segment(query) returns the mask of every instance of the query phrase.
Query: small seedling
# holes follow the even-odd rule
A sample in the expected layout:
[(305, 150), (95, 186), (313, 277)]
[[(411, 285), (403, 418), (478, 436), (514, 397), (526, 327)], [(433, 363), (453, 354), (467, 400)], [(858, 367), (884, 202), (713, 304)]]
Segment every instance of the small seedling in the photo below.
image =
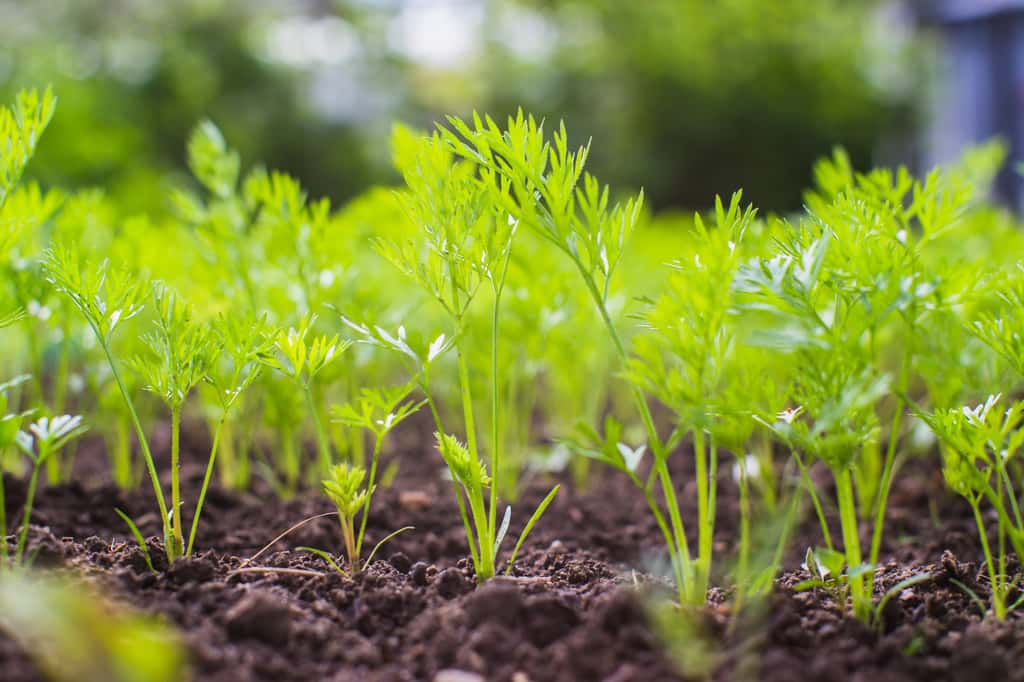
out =
[(27, 430), (18, 431), (15, 437), (17, 446), (31, 461), (32, 465), (23, 513), (23, 517), (14, 560), (15, 565), (20, 565), (24, 556), (28, 532), (39, 475), (42, 467), (50, 457), (54, 456), (71, 441), (82, 435), (87, 430), (82, 424), (82, 416), (63, 415), (52, 417), (41, 417), (29, 425)]
[(6, 507), (5, 491), (3, 478), (6, 470), (8, 452), (18, 444), (18, 436), (23, 422), (32, 412), (14, 413), (8, 413), (8, 401), (7, 392), (30, 379), (26, 374), (0, 385), (0, 571), (5, 570), (9, 564), (8, 558)]
[(205, 380), (220, 351), (219, 342), (214, 336), (209, 326), (197, 323), (193, 318), (193, 309), (162, 285), (158, 284), (153, 287), (152, 299), (156, 315), (154, 331), (141, 337), (149, 352), (134, 358), (132, 364), (145, 381), (145, 389), (157, 395), (171, 413), (171, 507), (167, 522), (166, 551), (170, 562), (189, 554), (191, 542), (186, 546), (184, 538), (180, 481), (180, 433), (182, 409), (189, 395), (198, 384)]
[[(990, 584), (992, 612), (998, 620), (1003, 620), (1021, 601), (1010, 604), (1006, 601), (1020, 580), (1009, 576), (1007, 542), (1018, 556), (1024, 556), (1024, 524), (1010, 467), (1019, 456), (1024, 440), (1024, 402), (1016, 402), (1004, 411), (997, 408), (1002, 395), (991, 395), (983, 404), (917, 413), (943, 444), (943, 473), (948, 486), (967, 501), (972, 510), (985, 559), (985, 565)], [(996, 512), (998, 541), (994, 550), (989, 540), (982, 510), (983, 502)]]

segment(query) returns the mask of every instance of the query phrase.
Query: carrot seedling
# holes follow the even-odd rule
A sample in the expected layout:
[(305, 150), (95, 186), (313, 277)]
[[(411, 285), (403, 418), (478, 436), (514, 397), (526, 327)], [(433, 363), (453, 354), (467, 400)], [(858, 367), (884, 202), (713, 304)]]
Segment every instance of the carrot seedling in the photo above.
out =
[(18, 447), (32, 462), (28, 488), (24, 505), (22, 521), (13, 563), (20, 565), (24, 556), (30, 521), (41, 468), (50, 457), (54, 456), (70, 442), (83, 434), (87, 430), (82, 424), (82, 416), (63, 415), (52, 417), (41, 417), (29, 425), (27, 430), (18, 431), (15, 438)]

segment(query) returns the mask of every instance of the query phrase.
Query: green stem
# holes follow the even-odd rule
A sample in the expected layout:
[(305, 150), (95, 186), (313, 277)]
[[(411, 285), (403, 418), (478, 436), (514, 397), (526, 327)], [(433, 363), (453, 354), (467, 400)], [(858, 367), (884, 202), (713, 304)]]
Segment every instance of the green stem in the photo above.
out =
[(352, 517), (342, 516), (341, 522), (346, 551), (349, 562), (350, 569), (354, 572), (359, 571), (358, 558), (356, 553), (354, 523)]
[(188, 544), (185, 554), (186, 557), (191, 556), (200, 518), (208, 489), (213, 473), (222, 431), (226, 422), (227, 414), (225, 409), (216, 427), (207, 466), (191, 525)]
[(981, 542), (992, 587), (991, 593), (994, 614), (999, 621), (1005, 620), (1006, 611), (1002, 593), (997, 587), (997, 575), (994, 561), (988, 539), (986, 530), (977, 500), (971, 500), (970, 502)]
[[(486, 580), (494, 575), (493, 538), (489, 530), (489, 518), (483, 503), (482, 483), (478, 466), (470, 466), (470, 480), (466, 482), (466, 491), (475, 531), (480, 560), (477, 571), (479, 579)], [(478, 462), (479, 457), (472, 403), (472, 398), (467, 361), (460, 342), (456, 349), (458, 362), (460, 386), (468, 449), (472, 458)], [(491, 485), (495, 487), (496, 481), (492, 479), (497, 473), (491, 472), (492, 478)]]
[(377, 434), (375, 440), (370, 467), (366, 498), (363, 507), (359, 531), (355, 545), (355, 554), (357, 562), (361, 555), (361, 551), (369, 514), (371, 500), (374, 489), (379, 458), (381, 452), (383, 440), (383, 434)]
[[(845, 553), (848, 570), (858, 569), (863, 563), (859, 538), (858, 521), (854, 504), (852, 483), (849, 470), (845, 468), (835, 472), (836, 488)], [(864, 579), (862, 575), (857, 575), (848, 579), (855, 617), (865, 622), (870, 618), (870, 596), (866, 597)]]
[(181, 514), (182, 508), (180, 486), (180, 433), (181, 405), (176, 405), (171, 408), (172, 423), (171, 428), (171, 478), (172, 498), (171, 517), (172, 545), (168, 547), (168, 560), (173, 561), (182, 555), (185, 545), (182, 531)]
[(14, 562), (17, 567), (21, 565), (26, 545), (29, 524), (33, 508), (34, 499), (36, 492), (40, 470), (40, 462), (42, 461), (44, 453), (40, 452), (40, 457), (34, 460), (32, 472), (30, 479), (24, 508), (22, 525), (19, 535)]
[(500, 453), (501, 447), (500, 440), (499, 409), (499, 363), (498, 359), (499, 343), (498, 315), (501, 295), (503, 288), (499, 286), (494, 289), (494, 300), (492, 312), (491, 345), (491, 445), (491, 469), (492, 483), (490, 489), (488, 529), (488, 536), (494, 538), (497, 531), (497, 493), (499, 485), (499, 480), (502, 476)]
[[(464, 528), (474, 567), (480, 566), (480, 557), (473, 539), (472, 529), (458, 481), (452, 475), (452, 484)], [(435, 426), (438, 435), (445, 433), (438, 409), (429, 389), (429, 379), (425, 373), (419, 385), (424, 392)]]
[[(698, 523), (698, 540), (697, 581), (696, 590), (701, 594), (706, 594), (707, 587), (709, 580), (708, 570), (710, 562), (711, 542), (709, 530), (709, 499), (708, 458), (703, 429), (699, 427), (694, 430), (694, 447), (695, 473), (697, 489)], [(696, 593), (692, 595), (696, 598)]]
[[(684, 591), (688, 584), (686, 577), (689, 572), (689, 568), (684, 566), (681, 552), (679, 551), (670, 529), (650, 489), (637, 478), (633, 483), (643, 491), (645, 499), (662, 533), (665, 545), (669, 552), (680, 603), (686, 603)], [(685, 542), (685, 534), (683, 537)]]
[(161, 515), (162, 523), (165, 537), (169, 536), (169, 522), (167, 506), (156, 469), (153, 457), (139, 417), (111, 353), (108, 345), (96, 327), (93, 328), (106, 356), (113, 375), (127, 407), (141, 448)]
[(306, 382), (302, 384), (307, 405), (312, 417), (313, 421), (318, 452), (318, 456), (322, 473), (326, 473), (331, 467), (332, 460), (328, 438), (322, 423), (310, 383)]
[(740, 524), (740, 539), (739, 554), (737, 562), (737, 587), (735, 603), (735, 611), (738, 613), (742, 611), (744, 596), (749, 588), (748, 583), (749, 579), (748, 572), (749, 568), (750, 538), (750, 512), (749, 485), (745, 456), (739, 454), (740, 459), (739, 498)]
[(678, 559), (683, 575), (684, 581), (681, 587), (688, 603), (703, 604), (706, 594), (706, 587), (702, 592), (697, 582), (678, 502), (674, 487), (664, 458), (657, 457), (655, 466), (665, 499), (675, 541), (674, 546), (669, 545), (669, 550), (676, 549), (679, 555)]
[[(869, 561), (872, 566), (877, 565), (883, 532), (888, 497), (892, 482), (903, 411), (905, 407), (903, 402), (909, 383), (909, 373), (912, 349), (911, 345), (908, 339), (900, 372), (898, 402), (890, 429), (889, 440), (884, 463), (881, 483), (879, 488), (875, 505), (875, 515)], [(872, 571), (867, 578), (868, 590), (869, 595), (873, 593), (874, 575)]]
[(823, 535), (826, 546), (829, 550), (834, 550), (834, 546), (826, 519), (818, 494), (801, 455), (797, 449), (792, 449), (792, 455), (797, 463), (801, 473), (801, 477), (812, 501)]
[[(600, 292), (585, 270), (581, 262), (575, 261), (597, 307), (603, 322), (612, 340), (617, 355), (621, 365), (626, 366), (628, 359), (624, 345), (610, 316)], [(661, 449), (661, 444), (647, 400), (641, 388), (630, 381), (631, 391), (634, 401), (639, 412), (650, 442), (652, 453), (659, 453)]]

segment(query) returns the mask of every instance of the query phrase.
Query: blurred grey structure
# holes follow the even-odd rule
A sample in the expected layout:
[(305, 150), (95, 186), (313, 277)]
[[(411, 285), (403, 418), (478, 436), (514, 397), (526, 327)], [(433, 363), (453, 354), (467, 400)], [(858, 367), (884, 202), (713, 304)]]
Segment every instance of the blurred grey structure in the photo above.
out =
[(928, 167), (955, 159), (965, 146), (999, 136), (1007, 143), (1010, 161), (997, 178), (995, 190), (999, 199), (1017, 210), (1024, 208), (1024, 181), (1015, 166), (1024, 156), (1024, 0), (931, 0), (917, 3), (916, 8), (923, 21), (938, 28), (942, 44), (939, 80), (932, 109), (932, 121), (926, 137), (925, 162)]

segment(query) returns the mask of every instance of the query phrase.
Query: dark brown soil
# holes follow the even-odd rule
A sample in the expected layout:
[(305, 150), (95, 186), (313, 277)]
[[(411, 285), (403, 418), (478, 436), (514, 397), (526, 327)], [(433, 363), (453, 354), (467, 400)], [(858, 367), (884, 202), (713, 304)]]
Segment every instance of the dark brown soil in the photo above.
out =
[[(879, 632), (846, 617), (823, 590), (795, 593), (791, 587), (808, 576), (799, 566), (804, 549), (821, 541), (810, 518), (800, 526), (786, 558), (786, 568), (771, 596), (734, 619), (722, 594), (700, 614), (675, 614), (678, 633), (657, 636), (646, 606), (666, 583), (653, 573), (661, 539), (640, 494), (614, 473), (596, 470), (590, 490), (576, 490), (568, 482), (533, 534), (511, 576), (476, 587), (459, 518), (436, 455), (409, 448), (394, 486), (377, 492), (368, 530), (368, 546), (401, 525), (416, 528), (389, 541), (371, 567), (348, 581), (327, 569), (319, 558), (293, 550), (304, 545), (337, 551), (342, 544), (334, 518), (315, 520), (279, 543), (250, 566), (312, 570), (320, 577), (271, 572), (235, 573), (255, 552), (294, 522), (332, 509), (316, 492), (290, 502), (279, 501), (260, 483), (248, 494), (211, 489), (198, 540), (199, 556), (150, 574), (114, 507), (122, 508), (137, 520), (145, 535), (159, 535), (148, 485), (125, 495), (102, 481), (45, 488), (38, 497), (31, 536), (37, 565), (78, 574), (143, 610), (164, 615), (184, 632), (195, 680), (435, 680), (439, 682), (579, 680), (646, 681), (709, 678), (719, 680), (1024, 680), (1024, 620), (988, 620), (952, 580), (969, 585), (985, 599), (987, 591), (978, 569), (980, 549), (964, 505), (944, 492), (936, 467), (918, 462), (897, 479), (891, 502), (878, 594), (908, 576), (929, 572), (931, 579), (902, 591), (890, 601)], [(737, 494), (724, 474), (715, 544), (726, 554), (736, 543)], [(0, 678), (11, 682), (41, 679), (29, 660), (10, 639), (0, 636)], [(536, 480), (514, 506), (512, 531), (519, 528), (552, 482)], [(8, 480), (8, 516), (19, 508), (25, 491), (21, 483)], [(202, 472), (197, 467), (184, 469), (186, 500), (192, 500)], [(681, 500), (694, 500), (680, 457)], [(87, 450), (78, 462), (83, 471), (99, 471)], [(693, 667), (698, 658), (709, 672)]]

